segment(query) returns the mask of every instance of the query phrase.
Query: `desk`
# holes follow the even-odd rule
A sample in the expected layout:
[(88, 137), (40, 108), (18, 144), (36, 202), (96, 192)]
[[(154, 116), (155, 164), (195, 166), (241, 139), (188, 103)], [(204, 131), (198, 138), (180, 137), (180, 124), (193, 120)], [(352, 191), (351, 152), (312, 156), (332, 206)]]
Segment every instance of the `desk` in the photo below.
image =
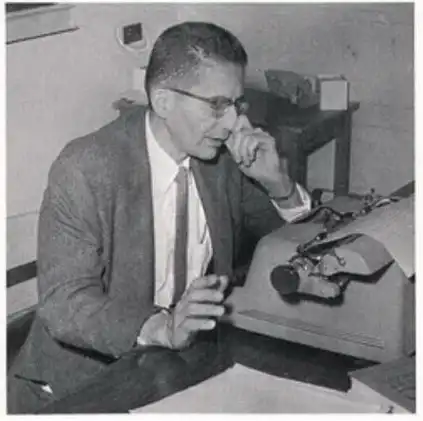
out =
[(347, 111), (321, 111), (316, 107), (302, 110), (285, 102), (270, 96), (268, 100), (268, 108), (266, 119), (269, 133), (276, 139), (278, 152), (288, 157), (290, 164), (290, 176), (304, 186), (307, 186), (307, 162), (310, 155), (331, 141), (335, 139), (334, 176), (333, 192), (337, 195), (347, 195), (349, 191), (351, 135), (352, 125), (352, 115), (359, 107), (359, 102), (351, 102)]
[(177, 392), (219, 373), (228, 368), (237, 362), (272, 374), (347, 391), (349, 384), (347, 371), (371, 365), (372, 363), (264, 336), (248, 332), (226, 325), (220, 325), (217, 332), (200, 336), (193, 346), (186, 350), (179, 352), (156, 348), (143, 351), (135, 351), (125, 356), (105, 369), (98, 377), (83, 386), (75, 393), (44, 408), (40, 413), (119, 413), (126, 412), (130, 409), (145, 405)]

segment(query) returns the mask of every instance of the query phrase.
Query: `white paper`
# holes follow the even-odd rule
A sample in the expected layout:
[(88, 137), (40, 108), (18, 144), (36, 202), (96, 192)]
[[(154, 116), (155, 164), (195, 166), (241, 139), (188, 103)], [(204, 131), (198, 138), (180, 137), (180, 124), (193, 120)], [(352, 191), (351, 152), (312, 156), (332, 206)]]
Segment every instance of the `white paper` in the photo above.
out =
[(359, 218), (339, 230), (332, 236), (328, 237), (328, 241), (344, 237), (350, 234), (362, 234), (373, 238), (381, 243), (396, 261), (407, 277), (413, 276), (415, 272), (414, 257), (414, 195), (396, 202), (379, 208), (374, 210), (364, 217)]
[(233, 367), (218, 375), (203, 382), (156, 402), (143, 407), (132, 410), (131, 413), (372, 413), (381, 412), (381, 405), (374, 403), (364, 402), (352, 399), (345, 393), (273, 376), (235, 363)]

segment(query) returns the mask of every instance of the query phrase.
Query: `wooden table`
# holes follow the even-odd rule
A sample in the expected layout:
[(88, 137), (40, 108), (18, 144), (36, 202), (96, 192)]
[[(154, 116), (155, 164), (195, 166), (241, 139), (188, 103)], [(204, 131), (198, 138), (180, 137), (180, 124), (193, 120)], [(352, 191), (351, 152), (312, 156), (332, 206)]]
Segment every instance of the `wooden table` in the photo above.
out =
[(155, 401), (184, 389), (217, 374), (230, 367), (236, 362), (275, 375), (325, 386), (340, 390), (348, 390), (350, 383), (347, 371), (373, 364), (369, 362), (276, 339), (241, 330), (228, 325), (220, 325), (215, 333), (202, 335), (189, 349), (178, 352), (157, 348), (129, 353), (108, 367), (97, 377), (86, 384), (73, 394), (44, 408), (40, 413), (122, 413)]
[(352, 115), (359, 107), (359, 102), (350, 102), (348, 110), (340, 111), (320, 111), (318, 107), (302, 109), (292, 105), (280, 98), (269, 95), (267, 107), (266, 122), (269, 133), (275, 137), (279, 153), (288, 157), (290, 165), (290, 176), (307, 188), (307, 180), (308, 158), (311, 154), (333, 140), (335, 141), (334, 174), (333, 190), (335, 195), (345, 195), (349, 194), (351, 136), (352, 128)]

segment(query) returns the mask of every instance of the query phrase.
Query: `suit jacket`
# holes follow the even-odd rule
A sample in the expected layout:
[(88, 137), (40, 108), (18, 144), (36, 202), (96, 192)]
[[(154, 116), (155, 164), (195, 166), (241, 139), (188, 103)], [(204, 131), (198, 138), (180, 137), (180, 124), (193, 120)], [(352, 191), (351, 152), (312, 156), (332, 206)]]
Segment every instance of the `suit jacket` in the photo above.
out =
[[(126, 113), (96, 132), (70, 142), (64, 149), (52, 165), (40, 212), (38, 242), (38, 272), (39, 306), (27, 340), (10, 371), (10, 375), (18, 373), (28, 378), (42, 380), (51, 385), (56, 399), (64, 396), (101, 371), (105, 366), (133, 348), (142, 325), (154, 313), (154, 242), (150, 171), (145, 139), (145, 108), (139, 107)], [(203, 204), (213, 246), (214, 273), (231, 275), (244, 243), (243, 233), (256, 233), (259, 237), (280, 226), (283, 222), (264, 193), (240, 172), (227, 152), (223, 151), (213, 162), (203, 162), (193, 159), (192, 168)]]

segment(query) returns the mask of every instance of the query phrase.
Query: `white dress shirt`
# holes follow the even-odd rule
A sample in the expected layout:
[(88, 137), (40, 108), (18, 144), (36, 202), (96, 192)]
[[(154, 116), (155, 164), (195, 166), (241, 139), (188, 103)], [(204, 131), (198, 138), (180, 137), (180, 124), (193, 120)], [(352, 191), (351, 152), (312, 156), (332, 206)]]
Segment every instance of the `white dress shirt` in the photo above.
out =
[[(178, 165), (159, 145), (151, 129), (149, 114), (146, 115), (146, 135), (147, 149), (150, 162), (154, 223), (155, 267), (155, 305), (168, 308), (171, 303), (173, 295), (174, 285), (173, 272), (174, 264), (176, 189), (175, 178), (178, 172)], [(188, 194), (188, 239), (187, 262), (187, 288), (195, 278), (205, 274), (213, 253), (210, 235), (207, 225), (204, 210), (192, 172), (189, 170), (188, 177), (189, 181)], [(298, 190), (303, 201), (303, 205), (295, 208), (285, 209), (279, 208), (275, 202), (275, 207), (282, 218), (289, 222), (310, 209), (310, 199), (306, 191), (298, 185)], [(189, 157), (180, 164), (189, 169)]]
[[(173, 272), (174, 264), (175, 229), (176, 203), (176, 189), (175, 178), (178, 172), (178, 165), (160, 146), (152, 133), (148, 114), (146, 120), (146, 137), (149, 160), (150, 160), (154, 223), (155, 261), (155, 305), (168, 308), (172, 301), (174, 286)], [(212, 245), (204, 211), (192, 172), (188, 171), (188, 239), (187, 262), (187, 287), (196, 278), (205, 273), (212, 256)], [(180, 164), (189, 170), (189, 157)]]

